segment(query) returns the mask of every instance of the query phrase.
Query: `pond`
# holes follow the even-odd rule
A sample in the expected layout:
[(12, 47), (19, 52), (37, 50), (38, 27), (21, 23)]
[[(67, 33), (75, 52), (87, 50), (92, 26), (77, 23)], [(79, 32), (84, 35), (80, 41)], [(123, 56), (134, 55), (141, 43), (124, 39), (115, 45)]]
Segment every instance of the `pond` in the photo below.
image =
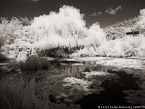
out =
[[(73, 59), (53, 60), (53, 59), (48, 61), (49, 63), (49, 69), (45, 70), (39, 70), (35, 72), (35, 76), (37, 84), (37, 90), (36, 92), (39, 96), (44, 89), (46, 93), (48, 93), (50, 101), (54, 103), (63, 103), (69, 105), (73, 104), (76, 105), (80, 105), (80, 109), (89, 109), (91, 106), (91, 109), (95, 109), (99, 106), (145, 106), (145, 74), (144, 63), (143, 61), (141, 65), (136, 62), (141, 62), (139, 61), (134, 59), (125, 61), (123, 60), (116, 61), (115, 59), (105, 59), (105, 61), (103, 57), (103, 59), (92, 60), (88, 61), (79, 59), (77, 60)], [(107, 63), (108, 61), (115, 62), (115, 64), (110, 63), (110, 64)], [(26, 78), (30, 78), (31, 75), (25, 75)], [(122, 62), (124, 64), (119, 64)], [(15, 78), (12, 79), (16, 80)]]
[[(53, 63), (57, 63), (58, 66), (54, 69), (58, 71), (56, 72), (60, 72), (64, 75), (59, 78), (57, 76), (57, 81), (58, 79), (59, 83), (55, 81), (54, 86), (55, 86), (54, 90), (52, 92), (55, 97), (56, 101), (59, 102), (79, 104), (80, 105), (82, 109), (88, 109), (91, 107), (97, 108), (99, 106), (145, 106), (145, 74), (144, 69), (140, 69), (128, 68), (127, 67), (123, 68), (114, 67), (110, 66), (106, 66), (92, 63), (92, 61), (90, 62), (60, 61), (56, 61)], [(53, 92), (55, 90), (58, 90), (55, 92)]]

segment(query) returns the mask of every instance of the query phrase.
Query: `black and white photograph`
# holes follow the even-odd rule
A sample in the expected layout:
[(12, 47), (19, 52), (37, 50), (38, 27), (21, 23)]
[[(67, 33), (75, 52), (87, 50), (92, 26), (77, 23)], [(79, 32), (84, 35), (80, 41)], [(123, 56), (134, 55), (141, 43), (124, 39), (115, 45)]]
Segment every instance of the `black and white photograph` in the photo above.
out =
[(0, 109), (136, 109), (145, 108), (145, 0), (0, 0)]

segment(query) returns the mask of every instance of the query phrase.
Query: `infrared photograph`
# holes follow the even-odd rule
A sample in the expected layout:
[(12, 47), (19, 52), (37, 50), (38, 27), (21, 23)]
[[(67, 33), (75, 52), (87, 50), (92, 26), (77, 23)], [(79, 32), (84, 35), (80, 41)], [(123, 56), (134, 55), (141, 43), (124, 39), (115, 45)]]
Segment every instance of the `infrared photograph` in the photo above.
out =
[(111, 109), (136, 109), (145, 108), (145, 0), (0, 0), (0, 109)]

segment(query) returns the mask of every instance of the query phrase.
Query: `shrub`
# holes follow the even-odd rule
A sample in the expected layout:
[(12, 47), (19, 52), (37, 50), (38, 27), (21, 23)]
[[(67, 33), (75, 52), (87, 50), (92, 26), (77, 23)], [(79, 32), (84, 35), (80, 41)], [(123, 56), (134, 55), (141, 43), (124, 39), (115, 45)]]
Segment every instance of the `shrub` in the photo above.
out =
[(48, 92), (44, 91), (43, 94), (38, 97), (35, 92), (36, 92), (36, 83), (35, 78), (31, 79), (29, 83), (26, 84), (23, 77), (21, 77), (20, 81), (14, 84), (12, 81), (1, 81), (0, 84), (0, 107), (3, 109), (79, 109), (78, 106), (67, 106), (66, 104), (60, 103), (61, 104), (52, 103), (49, 96)]
[(37, 41), (34, 44), (35, 47), (39, 49), (40, 52), (45, 50), (48, 51), (52, 49), (59, 48), (63, 48), (65, 53), (66, 53), (64, 49), (69, 48), (69, 50), (74, 52), (80, 48), (86, 46), (99, 46), (106, 41), (105, 34), (105, 33), (100, 27), (98, 23), (93, 24), (88, 30), (87, 26), (86, 28), (85, 21), (82, 14), (80, 14), (80, 10), (75, 8), (71, 6), (64, 6), (62, 7), (61, 7), (58, 13), (54, 12), (52, 12), (48, 15), (45, 15), (37, 17), (34, 18), (34, 22), (32, 23), (31, 28), (34, 32), (33, 33), (33, 39)]
[(136, 25), (134, 25), (133, 29), (134, 29), (141, 32), (141, 33), (145, 33), (145, 9), (141, 9), (140, 12), (139, 19), (136, 23)]
[[(37, 48), (33, 51), (39, 50), (39, 53), (45, 51), (47, 51), (58, 48), (62, 48), (64, 51), (64, 53), (70, 53), (74, 52), (80, 48), (86, 46), (92, 46), (97, 47), (106, 41), (105, 34), (104, 32), (97, 23), (93, 25), (88, 29), (86, 26), (86, 23), (84, 19), (84, 15), (80, 13), (80, 10), (75, 8), (72, 6), (64, 6), (59, 9), (59, 12), (52, 12), (51, 11), (49, 15), (42, 15), (38, 17), (35, 17), (32, 23), (27, 23), (29, 24), (24, 25), (24, 20), (20, 20), (14, 17), (10, 20), (4, 19), (1, 20), (0, 29), (0, 35), (1, 33), (0, 39), (2, 39), (0, 43), (0, 48), (2, 45), (2, 48), (8, 56), (12, 58), (16, 58), (19, 60), (25, 60), (27, 56), (27, 49), (30, 49)], [(66, 56), (62, 54), (61, 53), (63, 52), (59, 52), (59, 49), (58, 52), (62, 56)], [(28, 18), (24, 18), (25, 20), (29, 22)]]
[(6, 57), (6, 56), (1, 53), (0, 54), (0, 62), (4, 62), (5, 61), (9, 59)]
[(103, 29), (101, 29), (98, 23), (97, 23), (93, 24), (93, 25), (89, 27), (88, 31), (87, 36), (84, 40), (85, 42), (84, 46), (93, 46), (91, 45), (98, 47), (101, 45), (106, 42), (105, 31), (104, 33)]
[(0, 35), (0, 49), (5, 43), (5, 38)]
[(144, 36), (140, 34), (138, 37), (125, 37), (121, 39), (111, 40), (107, 41), (97, 48), (96, 49), (96, 50), (91, 47), (87, 49), (86, 48), (82, 50), (81, 50), (74, 54), (74, 56), (79, 56), (83, 55), (92, 56), (96, 56), (96, 55), (100, 56), (117, 57), (145, 57), (145, 46), (144, 44), (145, 38)]
[(80, 14), (80, 10), (75, 8), (71, 6), (63, 6), (63, 7), (59, 9), (59, 13), (53, 12), (52, 11), (49, 15), (45, 15), (37, 17), (34, 18), (34, 22), (32, 23), (31, 27), (34, 32), (33, 31), (34, 40), (38, 41), (37, 47), (44, 50), (44, 49), (48, 49), (60, 47), (74, 47), (78, 45), (81, 45), (81, 39), (85, 37), (86, 36), (86, 32), (85, 21), (83, 20), (83, 16), (84, 15)]
[(135, 17), (133, 18), (119, 22), (115, 24), (109, 26), (105, 28), (104, 29), (105, 33), (106, 31), (106, 38), (109, 40), (113, 40), (122, 38), (126, 36), (126, 32), (130, 32), (132, 28), (133, 27), (134, 27), (139, 18), (137, 17)]
[(14, 17), (10, 20), (5, 19), (7, 18), (1, 18), (0, 31), (1, 36), (0, 37), (4, 39), (3, 40), (4, 42), (2, 43), (6, 44), (10, 44), (14, 43), (14, 40), (18, 37), (19, 37), (17, 33), (19, 32), (19, 34), (22, 29), (22, 26), (20, 21), (15, 17)]
[(49, 67), (49, 62), (45, 60), (40, 57), (36, 56), (32, 56), (30, 57), (24, 61), (20, 61), (19, 64), (20, 69), (23, 71), (35, 71), (40, 69), (44, 69)]

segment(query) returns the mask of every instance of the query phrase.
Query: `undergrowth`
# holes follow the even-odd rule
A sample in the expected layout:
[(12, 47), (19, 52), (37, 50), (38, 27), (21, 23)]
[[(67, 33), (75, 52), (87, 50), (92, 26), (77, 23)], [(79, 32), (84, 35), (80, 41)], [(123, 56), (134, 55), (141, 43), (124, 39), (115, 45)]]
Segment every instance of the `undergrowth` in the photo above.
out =
[(30, 57), (24, 61), (20, 61), (19, 64), (20, 69), (23, 71), (36, 71), (42, 69), (47, 69), (49, 66), (49, 62), (45, 60), (40, 57), (36, 56), (32, 56)]
[(0, 62), (3, 62), (8, 60), (8, 58), (4, 55), (0, 53)]
[(38, 97), (35, 92), (36, 92), (36, 83), (35, 78), (31, 79), (29, 83), (26, 83), (23, 78), (24, 77), (21, 77), (19, 82), (15, 83), (9, 80), (3, 81), (0, 82), (0, 105), (1, 109), (79, 109), (79, 107), (77, 106), (72, 105), (68, 106), (66, 104), (62, 103), (57, 103), (51, 102), (51, 100), (48, 94), (49, 92), (44, 91), (42, 95)]

